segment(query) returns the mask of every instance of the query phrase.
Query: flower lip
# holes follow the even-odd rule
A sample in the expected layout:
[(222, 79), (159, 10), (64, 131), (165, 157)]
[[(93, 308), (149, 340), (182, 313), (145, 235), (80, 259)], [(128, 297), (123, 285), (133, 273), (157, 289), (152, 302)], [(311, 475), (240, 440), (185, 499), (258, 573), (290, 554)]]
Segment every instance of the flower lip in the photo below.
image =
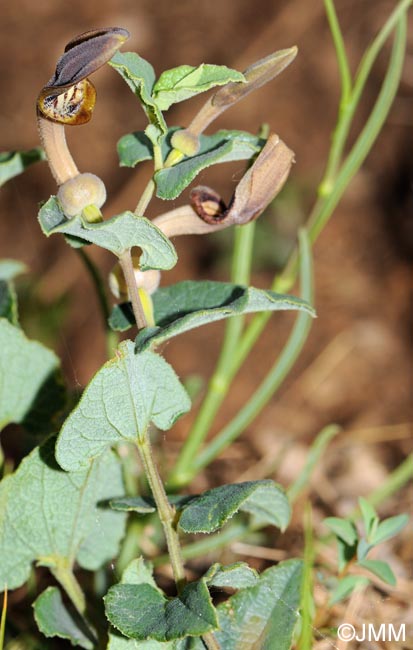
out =
[(93, 84), (86, 78), (91, 74), (107, 63), (121, 46), (129, 37), (129, 32), (123, 28), (112, 27), (88, 31), (72, 39), (66, 46), (64, 54), (59, 58), (54, 75), (43, 88), (37, 100), (37, 111), (43, 117), (54, 122), (76, 125), (88, 122), (91, 118), (96, 99), (96, 93)]

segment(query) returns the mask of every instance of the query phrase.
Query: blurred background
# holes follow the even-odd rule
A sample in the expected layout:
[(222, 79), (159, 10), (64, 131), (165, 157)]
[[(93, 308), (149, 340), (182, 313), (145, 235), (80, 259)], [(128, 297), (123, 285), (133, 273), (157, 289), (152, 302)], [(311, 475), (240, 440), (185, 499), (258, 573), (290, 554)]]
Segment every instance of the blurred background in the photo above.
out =
[[(323, 426), (334, 421), (343, 427), (311, 486), (314, 504), (319, 504), (323, 513), (347, 514), (358, 497), (376, 489), (403, 459), (411, 444), (412, 396), (411, 370), (413, 222), (413, 33), (410, 29), (408, 53), (401, 85), (386, 125), (367, 160), (314, 248), (317, 318), (299, 362), (266, 409), (238, 441), (199, 478), (195, 490), (230, 481), (267, 476), (269, 466), (276, 479), (287, 486), (300, 472), (310, 442)], [(36, 96), (54, 71), (56, 61), (71, 38), (91, 28), (115, 25), (127, 28), (132, 37), (123, 49), (136, 51), (153, 64), (157, 73), (180, 64), (221, 63), (240, 70), (275, 50), (298, 45), (298, 58), (280, 77), (228, 111), (211, 128), (242, 128), (255, 133), (264, 121), (296, 152), (296, 163), (282, 194), (258, 221), (252, 285), (267, 288), (293, 245), (298, 226), (306, 221), (326, 160), (339, 99), (339, 78), (334, 51), (321, 0), (234, 0), (208, 1), (96, 0), (63, 2), (16, 0), (1, 4), (0, 75), (1, 99), (0, 150), (28, 149), (38, 144), (35, 115)], [(0, 256), (24, 260), (32, 273), (19, 281), (22, 320), (27, 333), (55, 349), (62, 358), (68, 384), (83, 387), (105, 359), (105, 347), (97, 301), (77, 254), (59, 238), (45, 239), (36, 219), (38, 204), (57, 189), (45, 163), (39, 163), (8, 183), (0, 192)], [(131, 92), (113, 70), (106, 66), (93, 76), (99, 99), (90, 124), (66, 129), (71, 149), (81, 171), (91, 171), (104, 178), (109, 194), (105, 217), (134, 208), (151, 171), (145, 164), (134, 170), (117, 167), (116, 142), (124, 133), (145, 128), (144, 116)], [(229, 279), (232, 233), (227, 231), (208, 237), (187, 237), (175, 242), (180, 260), (175, 269), (163, 275), (163, 285), (185, 279)], [(216, 423), (217, 429), (236, 413), (269, 369), (295, 321), (289, 313), (273, 316), (262, 339), (238, 376)], [(214, 368), (224, 327), (219, 323), (172, 340), (163, 351), (184, 380), (195, 378), (201, 387)], [(395, 5), (391, 0), (336, 0), (336, 4), (353, 72), (364, 50)], [(196, 182), (209, 184), (229, 199), (245, 168), (242, 162), (203, 172)], [(362, 125), (379, 90), (388, 60), (390, 42), (378, 59), (357, 116), (357, 129)], [(185, 126), (206, 98), (202, 96), (169, 109), (168, 124)], [(180, 447), (193, 418), (191, 414), (181, 420), (163, 443), (170, 459)], [(383, 515), (409, 508), (407, 491), (387, 503)], [(106, 275), (115, 261), (106, 251), (89, 251)], [(149, 217), (184, 203), (186, 194), (164, 208), (158, 201), (151, 204)], [(399, 551), (399, 565), (408, 551)]]

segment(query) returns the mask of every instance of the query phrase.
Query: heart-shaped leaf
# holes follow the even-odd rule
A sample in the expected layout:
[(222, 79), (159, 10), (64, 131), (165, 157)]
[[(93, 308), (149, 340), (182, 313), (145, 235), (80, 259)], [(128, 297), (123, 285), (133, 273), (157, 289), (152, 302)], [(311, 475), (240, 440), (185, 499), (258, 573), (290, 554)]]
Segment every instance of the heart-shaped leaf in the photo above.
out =
[(190, 409), (190, 401), (187, 394), (170, 365), (161, 357), (151, 352), (136, 355), (132, 341), (126, 341), (120, 345), (116, 358), (106, 363), (90, 382), (77, 406), (65, 422), (58, 438), (56, 449), (56, 456), (59, 463), (66, 470), (75, 471), (88, 466), (91, 459), (97, 457), (109, 446), (121, 441), (136, 441), (139, 436), (144, 435), (151, 420), (160, 430), (168, 430), (179, 416)]
[(183, 590), (179, 597), (168, 599), (156, 588), (147, 584), (119, 584), (112, 586), (105, 598), (105, 608), (108, 619), (125, 636), (140, 640), (153, 639), (163, 642), (188, 636), (199, 636), (216, 629), (217, 625), (216, 611), (212, 604), (208, 589), (203, 580), (189, 583)]
[(81, 241), (94, 244), (106, 249), (119, 256), (126, 250), (136, 246), (142, 249), (140, 264), (142, 270), (157, 269), (171, 269), (178, 259), (175, 250), (169, 239), (154, 225), (147, 219), (143, 217), (138, 217), (131, 212), (125, 212), (101, 223), (87, 223), (80, 215), (69, 220), (65, 216), (56, 197), (51, 197), (40, 210), (39, 219), (43, 232), (48, 236), (57, 233), (61, 233)]
[(95, 570), (115, 555), (124, 532), (125, 515), (102, 506), (105, 501), (123, 492), (122, 472), (119, 460), (110, 451), (91, 464), (87, 470), (74, 473), (63, 472), (57, 465), (54, 458), (55, 438), (50, 438), (45, 444), (34, 449), (21, 463), (15, 472), (2, 480), (0, 488), (0, 591), (7, 585), (11, 589), (21, 586), (29, 577), (32, 561), (54, 568), (63, 560), (70, 567), (76, 562), (85, 569)]

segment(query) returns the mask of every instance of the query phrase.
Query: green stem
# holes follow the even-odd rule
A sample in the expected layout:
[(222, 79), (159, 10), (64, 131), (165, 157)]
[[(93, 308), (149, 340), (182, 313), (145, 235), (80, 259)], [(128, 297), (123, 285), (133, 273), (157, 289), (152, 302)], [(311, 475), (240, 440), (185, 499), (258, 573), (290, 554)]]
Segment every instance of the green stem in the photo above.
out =
[(138, 330), (145, 328), (147, 324), (146, 318), (140, 298), (138, 288), (136, 282), (131, 254), (131, 250), (128, 249), (122, 253), (119, 258), (119, 262), (123, 272), (127, 286), (132, 305), (132, 307)]
[(178, 536), (174, 525), (175, 511), (169, 502), (161, 479), (153, 458), (149, 438), (147, 433), (137, 440), (137, 446), (142, 463), (156, 504), (159, 517), (164, 531), (171, 565), (173, 572), (174, 578), (179, 592), (182, 588), (186, 581), (184, 568)]
[(50, 567), (51, 572), (62, 587), (70, 599), (76, 609), (81, 615), (83, 618), (86, 608), (86, 602), (85, 595), (80, 586), (73, 573), (72, 568), (68, 566), (64, 558), (63, 557), (61, 562), (56, 562), (55, 566)]
[[(323, 180), (319, 186), (324, 188), (319, 197), (310, 215), (308, 222), (308, 229), (310, 240), (314, 243), (330, 218), (343, 195), (351, 180), (360, 168), (382, 128), (394, 99), (400, 80), (404, 58), (406, 41), (406, 17), (403, 13), (399, 18), (389, 64), (379, 95), (363, 129), (341, 168), (332, 187)], [(294, 283), (298, 267), (298, 252), (297, 247), (293, 252), (285, 268), (278, 281), (288, 291)], [(342, 136), (342, 129), (337, 129), (334, 138), (333, 147), (340, 148), (342, 143), (337, 141), (338, 133)], [(355, 85), (353, 98), (356, 91)], [(405, 6), (406, 2), (400, 4)]]
[(325, 9), (336, 52), (336, 54), (341, 80), (341, 99), (342, 103), (346, 103), (351, 93), (352, 83), (350, 70), (344, 42), (341, 30), (337, 16), (333, 0), (324, 0)]
[(94, 285), (100, 308), (104, 329), (106, 333), (106, 344), (108, 357), (112, 357), (118, 343), (118, 335), (108, 326), (108, 319), (110, 315), (110, 309), (102, 276), (98, 268), (83, 248), (78, 248), (76, 250), (88, 273)]
[(4, 644), (5, 635), (6, 619), (7, 615), (8, 597), (8, 593), (7, 586), (5, 586), (3, 595), (3, 599), (2, 612), (0, 622), (0, 650), (3, 650)]
[[(178, 486), (187, 482), (186, 476), (192, 463), (198, 452), (230, 387), (234, 374), (232, 361), (237, 349), (244, 324), (244, 316), (229, 318), (226, 325), (223, 343), (216, 368), (209, 382), (206, 396), (198, 413), (193, 426), (183, 446), (175, 466), (168, 481), (170, 486)], [(243, 226), (236, 227), (235, 232), (231, 280), (234, 284), (249, 285), (255, 227), (255, 221)]]
[[(193, 477), (198, 471), (206, 466), (214, 459), (230, 444), (237, 438), (240, 434), (256, 417), (268, 402), (284, 380), (298, 357), (307, 339), (311, 325), (312, 317), (302, 312), (298, 316), (289, 338), (280, 355), (263, 381), (247, 403), (238, 413), (213, 439), (193, 462), (190, 470)], [(313, 282), (311, 257), (309, 243), (303, 229), (300, 233), (301, 265), (301, 275), (302, 297), (311, 304), (313, 300)]]
[(155, 183), (153, 179), (150, 179), (145, 188), (143, 192), (135, 209), (134, 213), (138, 216), (144, 216), (147, 208), (153, 196), (155, 189)]

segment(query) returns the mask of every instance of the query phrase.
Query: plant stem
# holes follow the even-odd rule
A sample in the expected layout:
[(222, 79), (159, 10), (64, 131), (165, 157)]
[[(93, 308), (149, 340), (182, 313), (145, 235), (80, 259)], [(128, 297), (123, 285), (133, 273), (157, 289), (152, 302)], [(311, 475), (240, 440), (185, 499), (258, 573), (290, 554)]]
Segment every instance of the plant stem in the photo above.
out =
[[(223, 343), (216, 368), (209, 382), (206, 396), (198, 413), (193, 426), (185, 442), (168, 482), (172, 486), (186, 483), (186, 473), (203, 442), (211, 426), (217, 412), (230, 387), (234, 372), (231, 371), (233, 357), (237, 348), (244, 324), (244, 316), (237, 316), (227, 320)], [(243, 226), (235, 227), (235, 232), (231, 279), (234, 284), (248, 285), (250, 274), (255, 226), (255, 221)]]
[(5, 633), (6, 622), (8, 602), (8, 591), (6, 585), (4, 589), (2, 612), (0, 622), (0, 650), (3, 650), (4, 645)]
[(102, 276), (98, 268), (83, 248), (78, 248), (76, 250), (88, 273), (94, 285), (100, 308), (104, 329), (106, 333), (106, 344), (108, 357), (112, 357), (115, 349), (116, 349), (118, 341), (118, 335), (108, 326), (108, 319), (110, 315), (110, 310), (104, 283)]
[(51, 572), (63, 588), (78, 612), (80, 613), (83, 618), (86, 608), (86, 601), (85, 596), (81, 588), (72, 571), (71, 567), (67, 566), (65, 559), (63, 557), (61, 561), (57, 561), (55, 565), (50, 567)]
[(123, 271), (132, 305), (132, 307), (138, 330), (148, 327), (146, 319), (140, 298), (138, 288), (136, 282), (131, 254), (131, 250), (129, 249), (123, 252), (119, 258), (119, 262)]
[(155, 189), (155, 183), (152, 178), (151, 178), (147, 184), (143, 192), (135, 209), (134, 213), (138, 216), (144, 216), (146, 210), (153, 196)]
[(161, 521), (165, 536), (174, 577), (179, 593), (186, 581), (182, 556), (177, 533), (174, 525), (175, 511), (169, 502), (161, 479), (153, 458), (148, 432), (142, 437), (138, 438), (137, 445), (140, 457), (156, 504), (159, 517)]

